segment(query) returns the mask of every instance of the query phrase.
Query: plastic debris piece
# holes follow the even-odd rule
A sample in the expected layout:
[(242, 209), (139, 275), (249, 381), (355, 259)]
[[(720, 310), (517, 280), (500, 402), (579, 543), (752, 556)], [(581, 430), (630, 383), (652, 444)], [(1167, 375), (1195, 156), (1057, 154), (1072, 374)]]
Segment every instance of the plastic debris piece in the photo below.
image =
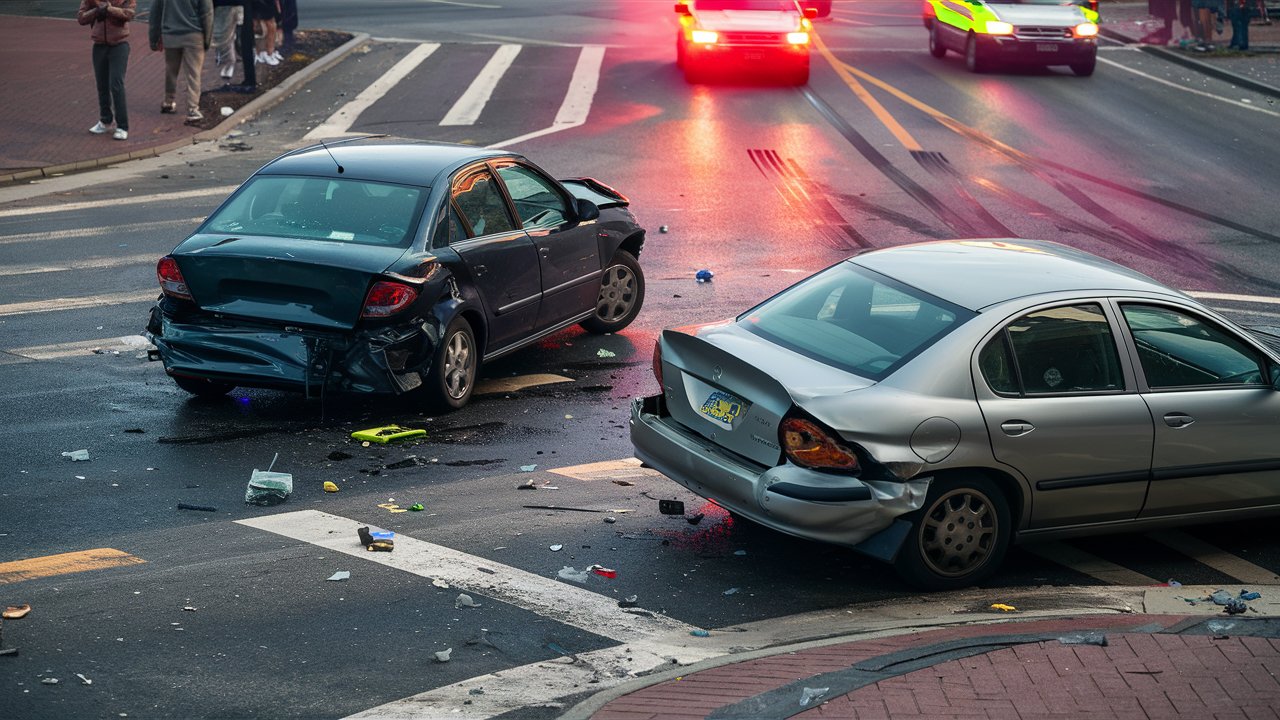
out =
[(420, 503), (416, 503), (407, 509), (413, 511), (422, 511), (426, 508)]
[(455, 609), (465, 607), (476, 608), (481, 606), (480, 604), (476, 603), (472, 597), (465, 593), (460, 593), (455, 600)]
[(62, 456), (68, 458), (73, 461), (90, 461), (89, 454), (87, 449), (80, 449), (61, 453)]
[(229, 106), (220, 106), (220, 113), (222, 117), (230, 117), (234, 112), (233, 108)]
[(744, 556), (748, 554), (746, 550), (743, 550), (739, 549), (741, 550), (736, 550), (733, 554), (736, 556)]
[(285, 502), (292, 492), (293, 484), (292, 474), (267, 471), (254, 469), (246, 489), (245, 498), (245, 503), (266, 506), (276, 505)]
[(616, 353), (603, 348), (602, 348), (597, 351), (597, 357), (602, 358), (612, 358), (616, 357)]
[(1169, 579), (1166, 584), (1166, 586), (1171, 587), (1182, 587), (1182, 583), (1172, 579)]
[(375, 442), (381, 444), (426, 436), (426, 431), (421, 429), (411, 429), (402, 427), (397, 424), (352, 432), (351, 438), (365, 442)]
[(578, 570), (570, 566), (565, 566), (557, 573), (557, 577), (561, 579), (579, 583), (586, 583), (588, 577), (590, 573), (586, 570)]
[(684, 515), (684, 502), (676, 500), (659, 500), (659, 513), (666, 515)]
[(625, 487), (634, 486), (635, 484), (634, 482), (627, 480), (620, 480), (614, 479), (616, 480), (612, 480), (613, 484)]
[(19, 654), (19, 648), (8, 648), (6, 649), (0, 649), (0, 656), (15, 656)]
[(697, 629), (690, 631), (690, 635), (696, 637), (709, 637), (710, 633), (708, 631), (701, 629)]
[(805, 707), (819, 700), (827, 694), (829, 687), (817, 688), (804, 687), (799, 703), (801, 707)]
[(553, 552), (560, 552), (563, 548), (563, 544), (554, 544), (548, 547)]
[(659, 231), (662, 235), (669, 232), (669, 226), (667, 225), (663, 225), (659, 226)]
[(1016, 607), (1007, 604), (1001, 603), (996, 603), (991, 605), (991, 609), (999, 610), (1005, 612), (1009, 612), (1016, 611)]
[(630, 608), (638, 606), (638, 595), (632, 595), (618, 601), (618, 607), (623, 608)]
[(367, 551), (382, 551), (389, 552), (394, 549), (394, 532), (382, 530), (372, 530), (367, 526), (356, 529), (361, 543)]
[(452, 648), (448, 648), (448, 649), (434, 653), (435, 657), (437, 661), (442, 663), (451, 661), (450, 660)]
[(530, 480), (524, 483), (517, 486), (516, 485), (517, 489), (524, 490), (536, 490), (537, 486), (531, 478)]
[(574, 416), (570, 414), (563, 415), (565, 419), (572, 419), (575, 417)]
[(616, 517), (610, 516), (606, 516), (603, 520), (604, 523), (609, 524), (613, 524), (617, 522)]
[(76, 673), (76, 677), (80, 679), (83, 685), (92, 685), (93, 681), (85, 676), (85, 675), (80, 673)]
[(31, 610), (29, 603), (15, 606), (7, 606), (5, 610), (0, 613), (0, 617), (7, 619), (19, 619), (25, 617)]
[(339, 492), (339, 488), (337, 484), (331, 481), (324, 481), (323, 486), (324, 492), (329, 493), (334, 493)]
[(432, 581), (432, 585), (436, 587), (444, 589), (448, 589), (450, 586), (447, 582), (439, 578), (434, 578)]
[(1242, 600), (1235, 598), (1233, 598), (1228, 601), (1224, 607), (1224, 612), (1230, 615), (1240, 614), (1245, 613), (1248, 609), (1248, 605)]
[(524, 465), (520, 466), (520, 472), (532, 472), (537, 469), (537, 464), (532, 464), (528, 465)]
[(343, 581), (349, 579), (352, 574), (348, 571), (337, 571), (331, 576), (326, 580), (331, 581)]
[(617, 570), (606, 568), (599, 565), (593, 565), (588, 568), (592, 573), (610, 579), (616, 579), (617, 575)]
[(77, 475), (76, 474), (75, 479), (80, 480), (85, 480), (86, 476), (81, 475)]
[(198, 607), (197, 609), (195, 606), (183, 606), (183, 611), (193, 612), (197, 611)]
[(177, 503), (177, 509), (182, 510), (187, 510), (209, 512), (217, 512), (218, 508), (211, 506), (204, 506), (185, 503)]
[(1211, 594), (1208, 599), (1219, 605), (1224, 606), (1231, 602), (1234, 598), (1227, 591), (1219, 589)]
[(1261, 594), (1255, 591), (1250, 591), (1242, 589), (1238, 597), (1240, 600), (1247, 601), (1256, 600), (1261, 598)]
[(739, 592), (739, 588), (735, 587), (726, 590), (721, 594), (728, 596), (733, 595)]
[(698, 525), (705, 516), (703, 513), (698, 513), (692, 516), (688, 516), (685, 518), (688, 523), (692, 525)]
[(696, 282), (708, 282), (712, 280), (714, 276), (714, 272), (708, 269), (701, 269), (696, 272), (695, 276)]
[(54, 685), (59, 683), (59, 678), (48, 677), (50, 678), (44, 678), (41, 680), (42, 684), (50, 685)]

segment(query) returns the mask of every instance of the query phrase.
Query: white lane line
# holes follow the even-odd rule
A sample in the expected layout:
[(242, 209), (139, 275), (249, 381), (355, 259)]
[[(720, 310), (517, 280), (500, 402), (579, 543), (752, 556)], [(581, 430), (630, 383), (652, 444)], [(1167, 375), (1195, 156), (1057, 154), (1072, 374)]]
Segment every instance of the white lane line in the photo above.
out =
[(1132, 586), (1157, 585), (1161, 582), (1137, 572), (1098, 557), (1063, 542), (1027, 544), (1025, 549), (1046, 559), (1076, 571), (1093, 577), (1113, 585)]
[(1245, 109), (1262, 113), (1276, 117), (1280, 117), (1280, 113), (1252, 104), (1230, 99), (1216, 94), (1189, 87), (1130, 68), (1120, 63), (1105, 58), (1099, 57), (1098, 61), (1153, 81), (1197, 95), (1216, 100)]
[(547, 128), (490, 145), (489, 148), (501, 148), (527, 140), (551, 134), (583, 125), (586, 121), (595, 95), (598, 88), (599, 78), (605, 52), (605, 46), (584, 46), (581, 52), (566, 96), (552, 126)]
[(367, 553), (358, 541), (357, 528), (367, 524), (313, 510), (307, 510), (236, 521), (245, 525), (426, 577), (442, 580), (457, 588), (510, 604), (567, 625), (622, 642), (654, 640), (672, 633), (687, 633), (692, 627), (663, 615), (629, 613), (618, 607), (616, 600), (558, 580), (544, 577), (499, 563), (403, 535), (396, 537), (394, 551), (389, 553)]
[(475, 124), (491, 97), (498, 83), (510, 67), (522, 49), (520, 45), (506, 44), (499, 47), (478, 75), (473, 79), (472, 83), (439, 123), (442, 126), (462, 126)]
[(102, 208), (112, 208), (129, 205), (152, 203), (169, 203), (179, 200), (228, 195), (239, 186), (229, 185), (195, 190), (134, 196), (126, 196), (105, 200), (88, 201), (31, 207), (15, 208), (0, 211), (0, 218), (15, 217)]
[(348, 132), (359, 116), (373, 104), (382, 97), (441, 46), (437, 43), (424, 43), (417, 46), (383, 75), (368, 86), (352, 100), (341, 107), (325, 121), (304, 136), (303, 140), (316, 140), (321, 138), (340, 137), (352, 134)]
[(133, 265), (153, 265), (159, 260), (159, 256), (153, 253), (140, 254), (116, 257), (98, 258), (55, 264), (0, 266), (0, 276), (7, 276), (61, 272), (77, 270), (112, 268)]
[(144, 351), (154, 346), (142, 335), (132, 335), (37, 346), (9, 349), (2, 351), (10, 355), (32, 360), (47, 360), (94, 354), (94, 350), (127, 352), (132, 351)]
[[(9, 235), (0, 235), (0, 245), (89, 237), (121, 238), (132, 234), (152, 231), (170, 227), (186, 226), (190, 230), (203, 221), (204, 216), (173, 220), (144, 222), (119, 225), (105, 226)], [(175, 242), (186, 236), (186, 232), (174, 237)]]
[(1276, 305), (1280, 305), (1280, 298), (1265, 296), (1248, 295), (1224, 293), (1193, 291), (1184, 291), (1186, 294), (1198, 299)]
[(50, 298), (37, 301), (4, 304), (0, 304), (0, 317), (80, 309), (84, 308), (116, 305), (155, 300), (159, 294), (159, 288), (152, 290), (137, 292), (126, 292), (67, 298)]
[(1196, 561), (1244, 583), (1255, 584), (1274, 584), (1277, 580), (1277, 574), (1223, 550), (1182, 531), (1159, 531), (1146, 533), (1148, 537)]

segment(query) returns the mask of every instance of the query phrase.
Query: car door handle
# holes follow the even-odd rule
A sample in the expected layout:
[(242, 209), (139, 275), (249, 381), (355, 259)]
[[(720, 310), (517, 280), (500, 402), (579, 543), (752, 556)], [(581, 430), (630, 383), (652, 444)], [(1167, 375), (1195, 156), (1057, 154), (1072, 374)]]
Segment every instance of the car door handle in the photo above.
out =
[(1001, 423), (1001, 428), (1004, 433), (1011, 437), (1017, 437), (1028, 434), (1035, 429), (1033, 425), (1025, 421), (1017, 420), (1012, 420)]
[(1195, 422), (1194, 418), (1188, 415), (1181, 413), (1171, 413), (1165, 415), (1163, 419), (1166, 424), (1173, 428), (1180, 428), (1185, 427)]

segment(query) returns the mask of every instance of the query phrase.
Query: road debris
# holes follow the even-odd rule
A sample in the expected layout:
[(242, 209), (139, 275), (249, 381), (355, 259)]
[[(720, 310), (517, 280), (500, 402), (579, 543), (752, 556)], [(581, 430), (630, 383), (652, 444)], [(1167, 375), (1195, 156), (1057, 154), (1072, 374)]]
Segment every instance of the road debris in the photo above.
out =
[(696, 281), (700, 283), (709, 282), (714, 278), (714, 272), (708, 269), (701, 269), (696, 272), (695, 277)]
[(538, 464), (532, 464), (528, 465), (524, 465), (520, 466), (520, 472), (532, 472), (536, 470)]
[(617, 356), (616, 353), (603, 348), (602, 348), (597, 351), (597, 357), (602, 358), (613, 358)]
[(561, 511), (596, 513), (625, 514), (631, 510), (617, 508), (601, 509), (548, 505), (523, 505), (522, 507), (526, 509), (535, 509)]
[(177, 503), (177, 509), (182, 510), (187, 510), (207, 512), (217, 512), (218, 508), (211, 506), (204, 506), (185, 503)]
[(617, 570), (606, 568), (597, 564), (593, 564), (587, 569), (594, 574), (610, 579), (616, 579), (617, 575)]
[(634, 482), (627, 480), (622, 480), (616, 479), (611, 481), (613, 484), (625, 487), (635, 486)]
[(450, 585), (445, 581), (439, 578), (432, 578), (432, 585), (439, 588), (446, 589), (450, 588)]
[(436, 661), (442, 663), (449, 662), (451, 657), (452, 647), (448, 648), (448, 649), (434, 653)]
[(631, 595), (618, 601), (618, 608), (632, 608), (638, 605), (638, 595)]
[(89, 461), (90, 459), (87, 448), (78, 450), (62, 452), (61, 455), (68, 458), (73, 461)]
[(373, 442), (384, 444), (397, 441), (423, 437), (427, 434), (425, 430), (404, 428), (398, 425), (389, 425), (352, 432), (351, 436), (354, 439), (365, 442)]
[(613, 524), (617, 522), (617, 518), (612, 516), (606, 516), (603, 520), (604, 523), (609, 524)]
[(557, 578), (579, 583), (586, 583), (587, 579), (590, 574), (587, 570), (578, 570), (570, 566), (564, 566), (557, 574)]
[(194, 606), (189, 606), (189, 605), (183, 607), (183, 611), (191, 612), (195, 612), (199, 609)]
[(323, 486), (324, 492), (329, 493), (334, 493), (339, 492), (339, 488), (337, 484), (331, 481), (324, 481)]
[(372, 530), (367, 526), (356, 529), (361, 543), (367, 551), (382, 551), (389, 552), (394, 549), (394, 532), (383, 530)]
[(76, 677), (80, 679), (83, 685), (92, 685), (93, 681), (85, 676), (85, 675), (80, 673), (76, 673)]
[(254, 469), (246, 489), (245, 502), (249, 504), (268, 506), (279, 504), (287, 500), (292, 491), (293, 483), (292, 474), (272, 472), (275, 463), (279, 458), (276, 452), (271, 463), (266, 471)]
[(698, 513), (692, 516), (686, 516), (686, 521), (692, 525), (698, 525), (705, 516), (703, 513)]
[(455, 609), (464, 607), (475, 608), (481, 607), (481, 605), (475, 602), (471, 596), (465, 593), (460, 593), (455, 600)]
[(15, 606), (7, 606), (5, 610), (0, 613), (0, 617), (7, 619), (19, 619), (25, 617), (32, 609), (29, 603)]
[(1016, 611), (1016, 607), (1007, 604), (999, 603), (995, 603), (990, 606), (991, 609), (999, 610), (1005, 612), (1009, 612)]
[(665, 234), (669, 232), (669, 226), (667, 225), (663, 225), (659, 226), (659, 233), (661, 234)]
[(43, 678), (41, 681), (42, 684), (50, 685), (54, 685), (59, 683), (59, 678), (49, 677), (47, 678)]
[(408, 510), (417, 512), (418, 511), (422, 511), (426, 508), (420, 503), (415, 503), (408, 508)]
[(690, 635), (696, 637), (709, 637), (710, 634), (707, 630), (701, 629), (690, 630)]
[(548, 547), (553, 552), (560, 552), (563, 548), (563, 544), (554, 544)]
[(814, 688), (804, 687), (799, 701), (800, 707), (805, 707), (819, 700), (829, 692), (830, 687)]
[(347, 580), (351, 577), (351, 573), (348, 571), (338, 571), (326, 579), (329, 581), (343, 581)]
[(392, 513), (399, 513), (408, 512), (408, 509), (404, 508), (400, 508), (398, 504), (391, 502), (378, 504), (379, 508), (385, 509)]
[(726, 590), (721, 594), (728, 596), (733, 595), (739, 592), (739, 588), (733, 587)]
[(659, 510), (660, 514), (669, 515), (685, 515), (684, 502), (676, 500), (659, 500)]

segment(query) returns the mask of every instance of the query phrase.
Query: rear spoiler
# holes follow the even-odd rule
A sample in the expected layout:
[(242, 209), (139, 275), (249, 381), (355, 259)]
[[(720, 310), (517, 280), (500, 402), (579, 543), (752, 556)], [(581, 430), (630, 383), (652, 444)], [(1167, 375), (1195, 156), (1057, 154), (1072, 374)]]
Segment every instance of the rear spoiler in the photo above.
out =
[(609, 207), (625, 207), (629, 205), (629, 199), (610, 186), (593, 178), (583, 177), (561, 180), (568, 190), (577, 197), (590, 200), (602, 209)]

